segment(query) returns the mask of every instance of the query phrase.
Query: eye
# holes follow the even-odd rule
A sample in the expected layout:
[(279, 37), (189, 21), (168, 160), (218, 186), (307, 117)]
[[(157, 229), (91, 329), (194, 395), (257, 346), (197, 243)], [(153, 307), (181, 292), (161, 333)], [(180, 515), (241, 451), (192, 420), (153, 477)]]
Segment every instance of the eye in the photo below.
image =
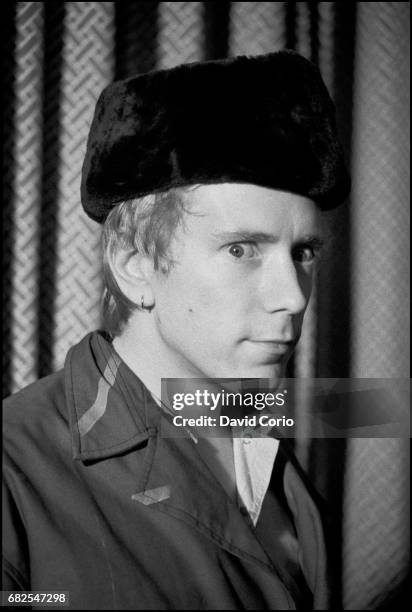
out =
[(252, 258), (255, 254), (255, 250), (253, 244), (249, 243), (235, 243), (228, 246), (228, 253), (234, 258), (238, 259), (247, 258)]
[(317, 253), (317, 249), (312, 246), (308, 245), (304, 246), (305, 245), (294, 248), (293, 255), (294, 260), (300, 263), (311, 263), (315, 258)]

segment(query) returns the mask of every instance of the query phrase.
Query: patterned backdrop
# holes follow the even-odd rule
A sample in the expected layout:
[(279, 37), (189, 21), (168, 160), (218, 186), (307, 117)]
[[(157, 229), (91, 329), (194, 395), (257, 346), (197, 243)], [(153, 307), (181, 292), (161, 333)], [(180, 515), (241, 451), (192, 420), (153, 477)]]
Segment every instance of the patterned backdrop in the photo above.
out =
[[(294, 48), (318, 64), (336, 104), (339, 127), (353, 175), (353, 191), (349, 203), (329, 216), (334, 229), (333, 247), (323, 264), (290, 374), (299, 377), (409, 377), (409, 2), (116, 2), (6, 2), (3, 25), (4, 86), (3, 325), (3, 396), (61, 367), (68, 348), (90, 330), (99, 326), (101, 279), (99, 227), (84, 215), (79, 204), (80, 171), (96, 97), (108, 82), (157, 67), (170, 67), (182, 62)], [(301, 440), (295, 450), (331, 510), (331, 556), (336, 576), (335, 603), (347, 609), (385, 609), (399, 597), (408, 565), (408, 447), (405, 440), (391, 439)]]

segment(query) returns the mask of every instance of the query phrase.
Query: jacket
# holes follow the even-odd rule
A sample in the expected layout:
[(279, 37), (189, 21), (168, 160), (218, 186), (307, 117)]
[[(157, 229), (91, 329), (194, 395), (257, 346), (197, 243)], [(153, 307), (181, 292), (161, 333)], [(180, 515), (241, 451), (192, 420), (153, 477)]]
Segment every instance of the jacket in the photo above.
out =
[(4, 590), (68, 591), (71, 609), (109, 610), (172, 609), (328, 609), (328, 591), (322, 526), (318, 510), (287, 451), (278, 452), (271, 483), (255, 529), (229, 497), (203, 461), (190, 437), (176, 438), (169, 429), (173, 426), (138, 378), (125, 365), (102, 333), (93, 331), (69, 351), (64, 369), (35, 383), (4, 401), (4, 521), (3, 536)]

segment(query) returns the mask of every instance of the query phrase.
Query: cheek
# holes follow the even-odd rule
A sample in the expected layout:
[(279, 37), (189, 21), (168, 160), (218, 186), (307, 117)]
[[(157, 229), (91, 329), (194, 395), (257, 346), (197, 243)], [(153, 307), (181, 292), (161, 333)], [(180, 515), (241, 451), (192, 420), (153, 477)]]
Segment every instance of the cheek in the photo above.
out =
[(157, 289), (156, 298), (156, 309), (160, 322), (186, 322), (187, 324), (196, 317), (200, 316), (204, 317), (206, 314), (211, 312), (213, 308), (215, 292), (208, 279), (194, 277), (188, 269), (187, 273), (181, 272), (172, 272)]
[(302, 292), (305, 297), (307, 303), (308, 303), (311, 295), (313, 286), (314, 273), (315, 272), (311, 271), (307, 273), (301, 273), (299, 280), (300, 287)]
[(159, 322), (164, 325), (174, 325), (183, 327), (183, 333), (186, 328), (196, 328), (198, 334), (203, 335), (214, 329), (228, 330), (237, 324), (241, 316), (248, 308), (248, 303), (253, 297), (250, 291), (246, 291), (244, 283), (233, 284), (229, 279), (219, 277), (218, 270), (213, 273), (209, 271), (194, 275), (191, 269), (185, 273), (175, 272), (161, 286), (156, 300)]
[(202, 282), (190, 283), (186, 290), (186, 294), (183, 305), (187, 314), (204, 322), (213, 322), (216, 327), (229, 326), (233, 326), (240, 315), (248, 310), (248, 304), (251, 298), (250, 292), (246, 292), (244, 287), (236, 287), (218, 278), (202, 278)]

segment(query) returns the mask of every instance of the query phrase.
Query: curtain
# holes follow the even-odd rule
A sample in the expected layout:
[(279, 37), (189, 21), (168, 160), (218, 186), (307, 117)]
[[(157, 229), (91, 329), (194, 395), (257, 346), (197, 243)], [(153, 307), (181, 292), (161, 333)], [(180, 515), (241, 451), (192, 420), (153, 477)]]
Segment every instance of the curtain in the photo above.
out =
[[(82, 212), (79, 193), (81, 166), (95, 102), (102, 88), (112, 80), (157, 68), (171, 67), (179, 63), (242, 54), (257, 54), (285, 48), (295, 49), (318, 64), (336, 105), (338, 125), (354, 182), (350, 201), (329, 216), (335, 233), (332, 248), (320, 270), (305, 322), (302, 338), (288, 374), (295, 377), (358, 377), (408, 379), (409, 373), (409, 2), (116, 2), (6, 2), (3, 22), (4, 109), (3, 136), (3, 397), (62, 367), (68, 348), (100, 324), (101, 268), (99, 227)], [(302, 440), (296, 445), (297, 455), (333, 513), (331, 557), (336, 577), (334, 593), (336, 605), (349, 609), (385, 609), (401, 595), (408, 565), (408, 447), (405, 439)]]

